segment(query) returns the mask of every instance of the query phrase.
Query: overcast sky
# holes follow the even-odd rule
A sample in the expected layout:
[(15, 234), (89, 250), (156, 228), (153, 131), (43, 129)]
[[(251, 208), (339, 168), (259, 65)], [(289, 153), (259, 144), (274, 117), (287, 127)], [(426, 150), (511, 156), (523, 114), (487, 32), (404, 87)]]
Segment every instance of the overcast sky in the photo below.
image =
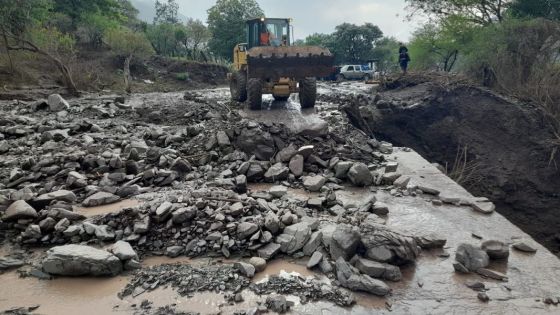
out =
[[(316, 32), (321, 33), (330, 33), (334, 31), (335, 26), (345, 22), (360, 24), (368, 22), (378, 25), (386, 36), (393, 36), (402, 41), (407, 41), (414, 30), (418, 25), (418, 21), (410, 22), (406, 20), (405, 0), (256, 0), (268, 17), (292, 17), (295, 30), (295, 37), (303, 39), (308, 35)], [(206, 22), (207, 15), (206, 10), (215, 4), (216, 0), (178, 0), (180, 14), (185, 17), (192, 17)], [(133, 4), (139, 9), (141, 18), (151, 22), (153, 18), (153, 4), (156, 0), (132, 0)]]

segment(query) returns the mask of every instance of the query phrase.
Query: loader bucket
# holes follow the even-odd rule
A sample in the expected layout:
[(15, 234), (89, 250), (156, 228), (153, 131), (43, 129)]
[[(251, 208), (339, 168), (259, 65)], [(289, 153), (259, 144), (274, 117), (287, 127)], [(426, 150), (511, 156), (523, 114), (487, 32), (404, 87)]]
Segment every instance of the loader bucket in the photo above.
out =
[(249, 78), (269, 79), (276, 80), (283, 77), (294, 78), (299, 79), (307, 77), (320, 77), (327, 76), (331, 74), (334, 61), (334, 57), (328, 49), (315, 46), (287, 46), (275, 47), (265, 46), (263, 47), (254, 47), (248, 50), (247, 56), (248, 74)]

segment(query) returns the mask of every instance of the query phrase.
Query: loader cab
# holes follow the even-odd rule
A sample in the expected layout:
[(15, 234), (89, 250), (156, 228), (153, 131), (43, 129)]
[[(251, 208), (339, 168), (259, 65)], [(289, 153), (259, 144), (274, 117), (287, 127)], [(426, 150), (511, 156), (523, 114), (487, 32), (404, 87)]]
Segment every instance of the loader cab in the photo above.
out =
[(270, 46), (276, 47), (285, 46), (291, 46), (291, 38), (290, 19), (276, 18), (260, 18), (247, 21), (247, 50), (253, 47)]

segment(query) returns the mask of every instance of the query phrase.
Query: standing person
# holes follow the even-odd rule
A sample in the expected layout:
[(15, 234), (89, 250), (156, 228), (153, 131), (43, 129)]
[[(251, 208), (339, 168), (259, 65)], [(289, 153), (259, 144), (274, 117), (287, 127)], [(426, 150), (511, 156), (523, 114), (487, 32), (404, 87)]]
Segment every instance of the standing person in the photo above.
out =
[(409, 55), (408, 52), (408, 48), (401, 43), (400, 42), (399, 55), (399, 63), (404, 75), (408, 74), (407, 73), (408, 64), (411, 60)]

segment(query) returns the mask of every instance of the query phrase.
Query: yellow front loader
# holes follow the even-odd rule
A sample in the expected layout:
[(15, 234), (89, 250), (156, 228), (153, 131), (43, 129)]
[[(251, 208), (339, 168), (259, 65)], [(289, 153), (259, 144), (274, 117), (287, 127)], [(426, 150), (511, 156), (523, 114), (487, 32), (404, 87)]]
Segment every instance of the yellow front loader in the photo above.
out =
[(233, 51), (234, 72), (228, 74), (231, 96), (234, 101), (242, 102), (248, 101), (250, 109), (257, 110), (261, 108), (263, 94), (272, 94), (275, 100), (286, 101), (292, 93), (299, 93), (299, 98), (302, 109), (314, 107), (317, 93), (316, 78), (329, 75), (332, 70), (334, 58), (328, 49), (314, 46), (292, 46), (290, 19), (279, 19), (261, 18), (247, 21), (247, 43), (237, 44)]

